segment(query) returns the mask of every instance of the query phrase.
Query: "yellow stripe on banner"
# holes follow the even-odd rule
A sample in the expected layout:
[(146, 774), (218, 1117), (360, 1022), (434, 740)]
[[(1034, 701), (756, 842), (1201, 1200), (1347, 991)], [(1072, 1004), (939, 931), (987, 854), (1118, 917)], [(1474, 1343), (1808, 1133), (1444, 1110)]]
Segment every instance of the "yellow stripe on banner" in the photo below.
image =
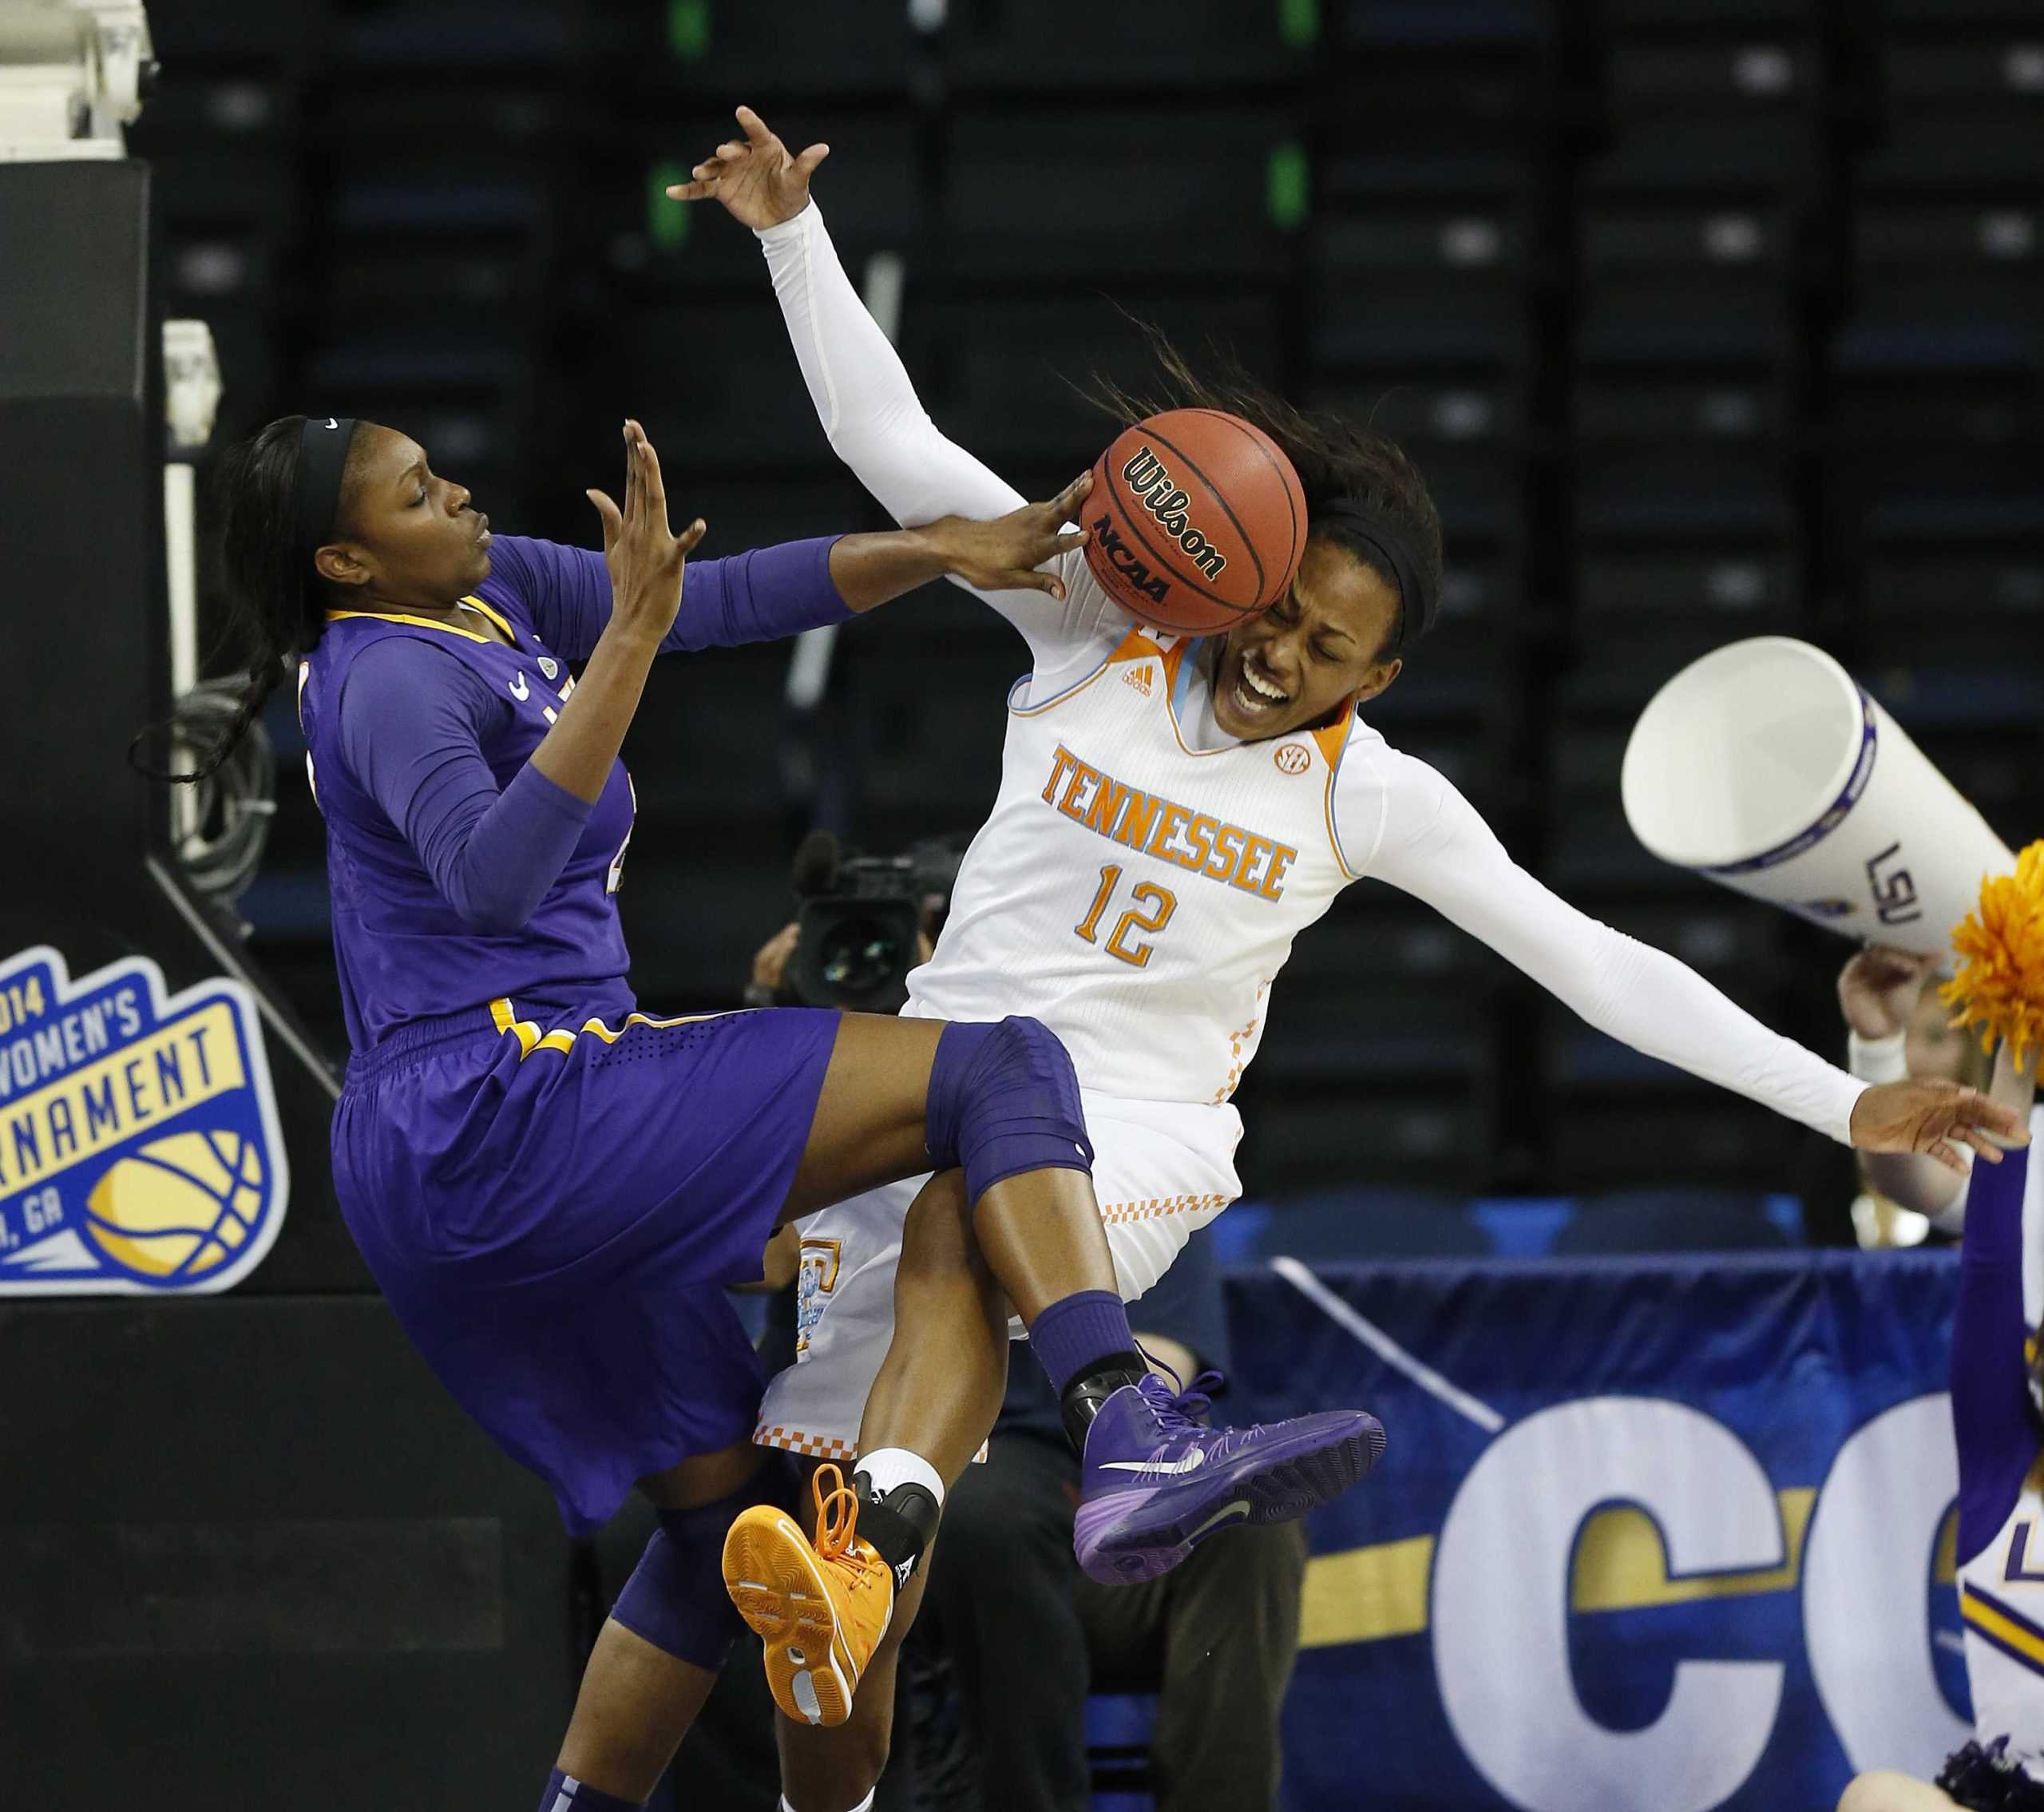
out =
[(1646, 1513), (1631, 1506), (1613, 1507), (1588, 1519), (1579, 1535), (1571, 1572), (1571, 1610), (1579, 1612), (1634, 1609), (1794, 1589), (1797, 1583), (1803, 1542), (1816, 1494), (1813, 1487), (1783, 1489), (1777, 1494), (1788, 1560), (1778, 1568), (1670, 1578), (1661, 1532)]
[(1962, 1618), (1968, 1624), (1996, 1640), (2039, 1668), (2044, 1670), (2044, 1641), (2018, 1625), (1970, 1591), (1962, 1591), (1960, 1608)]
[(1309, 1560), (1303, 1587), (1301, 1646), (1312, 1647), (1371, 1641), (1424, 1632), (1428, 1622), (1428, 1598), (1434, 1537), (1424, 1536), (1317, 1556)]
[[(1574, 1613), (1632, 1610), (1725, 1597), (1745, 1596), (1796, 1589), (1805, 1534), (1816, 1493), (1813, 1488), (1796, 1486), (1777, 1493), (1788, 1560), (1782, 1567), (1670, 1579), (1662, 1535), (1646, 1512), (1618, 1505), (1591, 1517), (1580, 1532), (1572, 1568), (1570, 1608)], [(1421, 1633), (1428, 1627), (1428, 1597), (1435, 1538), (1424, 1536), (1315, 1556), (1309, 1561), (1303, 1589), (1301, 1647), (1317, 1648)]]

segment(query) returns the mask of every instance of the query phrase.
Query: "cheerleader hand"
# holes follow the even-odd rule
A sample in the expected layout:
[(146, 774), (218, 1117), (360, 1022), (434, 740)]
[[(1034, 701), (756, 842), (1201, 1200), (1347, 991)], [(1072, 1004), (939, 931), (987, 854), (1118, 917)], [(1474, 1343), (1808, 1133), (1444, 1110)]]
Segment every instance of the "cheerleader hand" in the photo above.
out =
[(830, 153), (827, 144), (818, 143), (793, 157), (751, 108), (740, 105), (735, 113), (744, 137), (719, 145), (713, 155), (693, 168), (691, 182), (671, 186), (665, 191), (670, 199), (691, 201), (713, 198), (720, 201), (739, 223), (759, 232), (794, 217), (810, 204), (810, 176)]
[(1926, 981), (1935, 965), (1935, 956), (1916, 954), (1876, 944), (1867, 946), (1851, 958), (1838, 977), (1837, 991), (1842, 1012), (1850, 1028), (1864, 1040), (1879, 1041), (1907, 1030)]
[(1872, 1152), (1913, 1153), (1930, 1157), (1962, 1175), (1967, 1168), (1959, 1151), (1963, 1146), (1990, 1163), (1999, 1163), (2005, 1148), (2028, 1144), (2026, 1118), (2013, 1108), (1991, 1100), (1980, 1092), (1943, 1080), (1912, 1080), (1870, 1087), (1863, 1092), (1852, 1109), (1849, 1130), (1852, 1146)]

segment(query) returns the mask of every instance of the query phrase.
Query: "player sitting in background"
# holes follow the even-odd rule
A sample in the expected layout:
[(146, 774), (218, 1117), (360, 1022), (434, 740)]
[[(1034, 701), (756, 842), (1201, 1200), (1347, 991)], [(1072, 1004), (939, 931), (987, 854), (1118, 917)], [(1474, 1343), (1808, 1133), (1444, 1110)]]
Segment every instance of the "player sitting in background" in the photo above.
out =
[[(1246, 418), (1278, 442), (1305, 487), (1311, 535), (1290, 594), (1261, 616), (1202, 642), (1133, 628), (1077, 552), (1059, 557), (1065, 598), (982, 593), (1028, 642), (1034, 671), (1012, 692), (1000, 795), (965, 859), (935, 957), (911, 977), (909, 1016), (1026, 1010), (1059, 1027), (1077, 1066), (1098, 1155), (1095, 1177), (1123, 1295), (1139, 1298), (1189, 1235), (1240, 1193), (1232, 1160), (1241, 1125), (1228, 1100), (1258, 1045), (1272, 987), (1293, 943), (1349, 882), (1369, 874), (1410, 892), (1497, 950), (1609, 1034), (1862, 1148), (1926, 1152), (1957, 1163), (1956, 1147), (2014, 1124), (1976, 1093), (1927, 1081), (1870, 1088), (1759, 1024), (1678, 962), (1587, 918), (1516, 865), (1471, 805), (1433, 768), (1391, 749), (1357, 712), (1394, 680), (1437, 613), (1442, 569), (1439, 523), (1422, 478), (1393, 442), (1338, 419), (1309, 417), (1245, 380), (1205, 386), (1174, 359), (1173, 395), (1131, 410), (1198, 403)], [(718, 200), (759, 235), (803, 374), (833, 446), (897, 521), (1001, 513), (1021, 500), (1003, 481), (941, 434), (842, 271), (808, 188), (824, 146), (792, 157), (750, 109), (739, 110), (743, 136), (719, 146), (675, 196)], [(770, 1386), (759, 1438), (802, 1453), (847, 1457), (873, 1444), (860, 1412), (905, 1287), (920, 1318), (947, 1318), (961, 1364), (996, 1326), (957, 1267), (928, 1264), (902, 1235), (913, 1185), (850, 1201), (803, 1228), (834, 1260), (806, 1271), (808, 1358)], [(992, 1424), (1000, 1400), (960, 1391), (937, 1414), (923, 1479), (941, 1491)], [(785, 1777), (797, 1812), (829, 1812), (857, 1798), (846, 1782), (885, 1755), (885, 1727), (854, 1732), (858, 1754)], [(1194, 1473), (1176, 1482), (1183, 1542), (1258, 1509)], [(1080, 1563), (1102, 1580), (1127, 1576), (1113, 1521), (1079, 1516)], [(856, 1478), (870, 1499), (892, 1489), (892, 1476), (862, 1457)], [(1151, 1382), (1159, 1413), (1175, 1413), (1167, 1391)]]

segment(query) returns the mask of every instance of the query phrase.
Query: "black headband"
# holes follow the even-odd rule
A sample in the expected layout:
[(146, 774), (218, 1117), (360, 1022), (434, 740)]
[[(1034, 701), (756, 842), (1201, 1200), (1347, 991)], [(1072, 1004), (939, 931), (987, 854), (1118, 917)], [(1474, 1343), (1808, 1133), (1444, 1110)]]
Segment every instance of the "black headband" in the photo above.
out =
[(1392, 648), (1394, 653), (1417, 641), (1433, 626), (1440, 604), (1437, 591), (1423, 585), (1420, 575), (1424, 569), (1400, 529), (1347, 498), (1337, 498), (1312, 506), (1311, 515), (1314, 525), (1330, 524), (1338, 532), (1368, 544), (1390, 569), (1398, 585), (1401, 605), (1400, 625)]
[(299, 461), (293, 494), (294, 519), (298, 557), (308, 563), (319, 548), (331, 540), (335, 523), (344, 470), (356, 424), (355, 418), (307, 418), (301, 428)]

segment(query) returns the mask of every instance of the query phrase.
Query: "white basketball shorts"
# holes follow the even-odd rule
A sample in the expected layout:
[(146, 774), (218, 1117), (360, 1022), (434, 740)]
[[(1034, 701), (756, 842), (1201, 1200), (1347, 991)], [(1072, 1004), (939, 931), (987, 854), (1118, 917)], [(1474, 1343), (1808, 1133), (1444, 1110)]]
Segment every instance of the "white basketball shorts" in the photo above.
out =
[[(893, 1184), (820, 1211), (800, 1223), (797, 1362), (769, 1383), (755, 1441), (833, 1460), (854, 1457), (865, 1402), (893, 1336), (894, 1281), (905, 1215), (926, 1176)], [(1242, 1128), (1234, 1107), (1132, 1100), (1082, 1092), (1083, 1110), (1095, 1152), (1092, 1178), (1123, 1299), (1135, 1301), (1162, 1276), (1192, 1232), (1214, 1218), (1241, 1193), (1233, 1158)], [(1020, 1322), (1013, 1321), (1011, 1338), (1024, 1337)]]

